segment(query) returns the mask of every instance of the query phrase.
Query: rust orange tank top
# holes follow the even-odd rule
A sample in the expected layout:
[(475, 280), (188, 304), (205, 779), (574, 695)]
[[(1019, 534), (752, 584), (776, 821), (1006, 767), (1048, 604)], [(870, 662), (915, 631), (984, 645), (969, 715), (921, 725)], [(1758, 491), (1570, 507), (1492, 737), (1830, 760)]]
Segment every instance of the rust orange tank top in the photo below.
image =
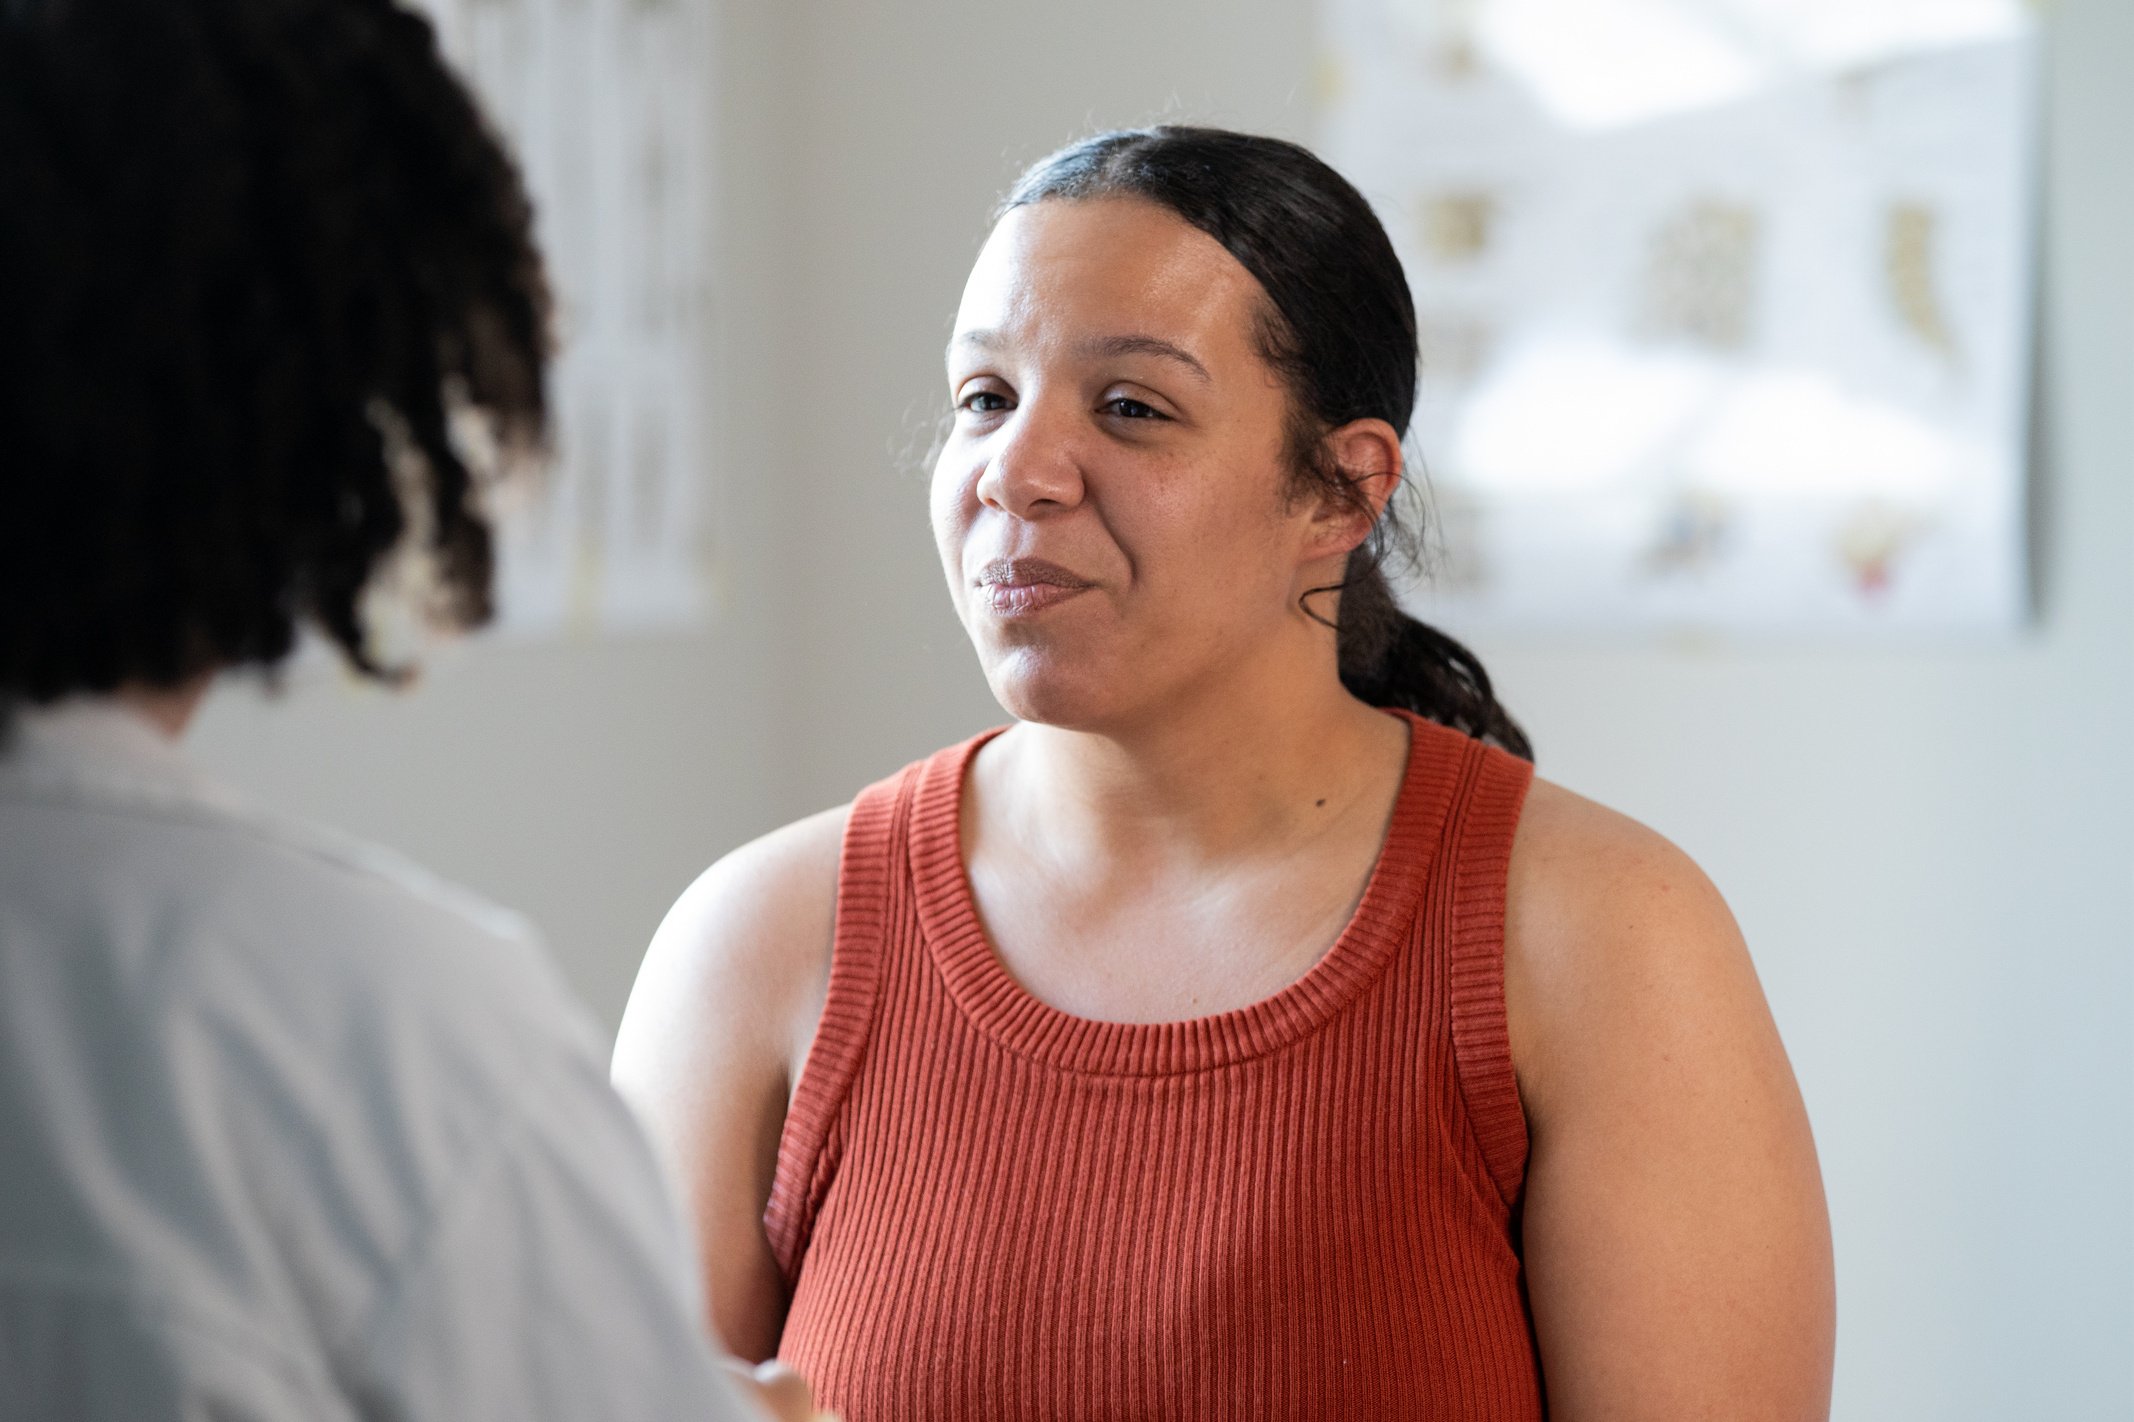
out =
[(1503, 924), (1509, 849), (1531, 770), (1523, 761), (1412, 716), (1410, 759), (1380, 859), (1349, 925), (1308, 974), (1274, 996), (1221, 1016), (1157, 1024), (1108, 1023), (1065, 1015), (1010, 978), (980, 928), (960, 853), (959, 806), (964, 771), (986, 737), (943, 751), (862, 793), (844, 840), (828, 1001), (785, 1125), (765, 1224), (791, 1294), (780, 1352), (848, 1422), (997, 1422), (1001, 1419), (1536, 1419), (1544, 1406), (1517, 1238), (1527, 1139), (1508, 1048), (1503, 992)]

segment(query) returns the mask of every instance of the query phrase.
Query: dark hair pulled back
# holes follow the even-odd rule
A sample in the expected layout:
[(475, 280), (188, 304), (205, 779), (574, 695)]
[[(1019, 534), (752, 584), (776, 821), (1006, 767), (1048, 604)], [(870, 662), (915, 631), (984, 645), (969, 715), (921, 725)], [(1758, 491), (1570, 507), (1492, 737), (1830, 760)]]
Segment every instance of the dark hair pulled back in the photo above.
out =
[[(1382, 225), (1361, 193), (1309, 150), (1288, 141), (1209, 128), (1166, 125), (1104, 133), (1066, 147), (1030, 168), (1003, 203), (1000, 212), (1043, 201), (1128, 196), (1155, 202), (1220, 243), (1259, 283), (1268, 297), (1258, 333), (1262, 354), (1287, 380), (1293, 403), (1287, 451), (1297, 489), (1365, 509), (1365, 493), (1330, 457), (1326, 434), (1360, 417), (1384, 419), (1405, 439), (1415, 403), (1419, 364), (1415, 311), (1403, 270)], [(1481, 662), (1462, 644), (1402, 611), (1385, 568), (1393, 554), (1414, 562), (1421, 539), (1390, 500), (1365, 541), (1350, 555), (1342, 584), (1305, 595), (1338, 590), (1337, 637), (1340, 676), (1350, 692), (1371, 705), (1404, 708), (1532, 759), (1528, 738), (1497, 699)]]
[(473, 625), (489, 616), (493, 545), (475, 487), (486, 471), (455, 445), (455, 415), (475, 413), (505, 450), (534, 450), (545, 438), (550, 299), (518, 170), (438, 51), (430, 23), (395, 0), (0, 0), (0, 701), (185, 683), (213, 669), (281, 662), (303, 624), (315, 626), (366, 676), (397, 677), (373, 656), (362, 610), (364, 593), (392, 554), (419, 546), (432, 571), (430, 613), (446, 623)]

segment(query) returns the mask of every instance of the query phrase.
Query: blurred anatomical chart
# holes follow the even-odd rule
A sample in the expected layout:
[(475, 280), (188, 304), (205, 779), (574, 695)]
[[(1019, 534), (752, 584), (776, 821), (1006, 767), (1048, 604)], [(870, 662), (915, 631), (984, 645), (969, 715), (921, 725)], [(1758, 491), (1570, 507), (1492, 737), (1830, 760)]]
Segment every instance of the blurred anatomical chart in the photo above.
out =
[(1424, 373), (1412, 448), (1428, 471), (1436, 552), (1415, 604), (1455, 628), (1941, 631), (2013, 627), (2026, 615), (2025, 487), (2032, 308), (2037, 26), (2026, 0), (1327, 0), (1324, 151), (1373, 200), (1400, 248), (1418, 306)]
[(445, 50), (469, 79), (519, 158), (536, 207), (537, 232), (557, 295), (560, 352), (554, 375), (555, 458), (544, 475), (502, 511), (499, 573), (500, 622), (521, 632), (661, 626), (694, 620), (706, 607), (714, 528), (705, 405), (710, 396), (712, 153), (711, 0), (424, 0)]

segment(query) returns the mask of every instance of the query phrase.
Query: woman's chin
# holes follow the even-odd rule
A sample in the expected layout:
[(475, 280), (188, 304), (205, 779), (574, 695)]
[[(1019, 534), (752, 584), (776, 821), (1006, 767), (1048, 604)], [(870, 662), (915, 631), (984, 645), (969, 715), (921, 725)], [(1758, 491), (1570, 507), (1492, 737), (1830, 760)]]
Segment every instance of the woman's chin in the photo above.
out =
[(1025, 658), (1013, 656), (988, 669), (988, 682), (997, 702), (1016, 720), (1071, 730), (1095, 730), (1120, 719), (1129, 699), (1123, 680), (1090, 674), (1087, 670), (1028, 665)]

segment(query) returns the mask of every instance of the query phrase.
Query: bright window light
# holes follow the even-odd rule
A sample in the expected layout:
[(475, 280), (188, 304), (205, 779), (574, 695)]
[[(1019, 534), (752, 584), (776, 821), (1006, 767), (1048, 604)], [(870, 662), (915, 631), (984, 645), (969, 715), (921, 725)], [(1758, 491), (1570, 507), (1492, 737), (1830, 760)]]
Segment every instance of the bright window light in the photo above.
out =
[(1947, 484), (1951, 473), (1976, 466), (1955, 443), (1924, 422), (1884, 402), (1852, 396), (1820, 372), (1765, 372), (1744, 378), (1718, 406), (1704, 430), (1684, 454), (1683, 469), (1698, 486), (1736, 494), (1929, 496)]
[(1496, 66), (1525, 82), (1541, 105), (1567, 127), (1588, 128), (1626, 124), (1739, 99), (1754, 91), (1765, 80), (1761, 64), (1714, 8), (1662, 0), (1488, 0), (1481, 10), (1475, 34), (1481, 49)]

